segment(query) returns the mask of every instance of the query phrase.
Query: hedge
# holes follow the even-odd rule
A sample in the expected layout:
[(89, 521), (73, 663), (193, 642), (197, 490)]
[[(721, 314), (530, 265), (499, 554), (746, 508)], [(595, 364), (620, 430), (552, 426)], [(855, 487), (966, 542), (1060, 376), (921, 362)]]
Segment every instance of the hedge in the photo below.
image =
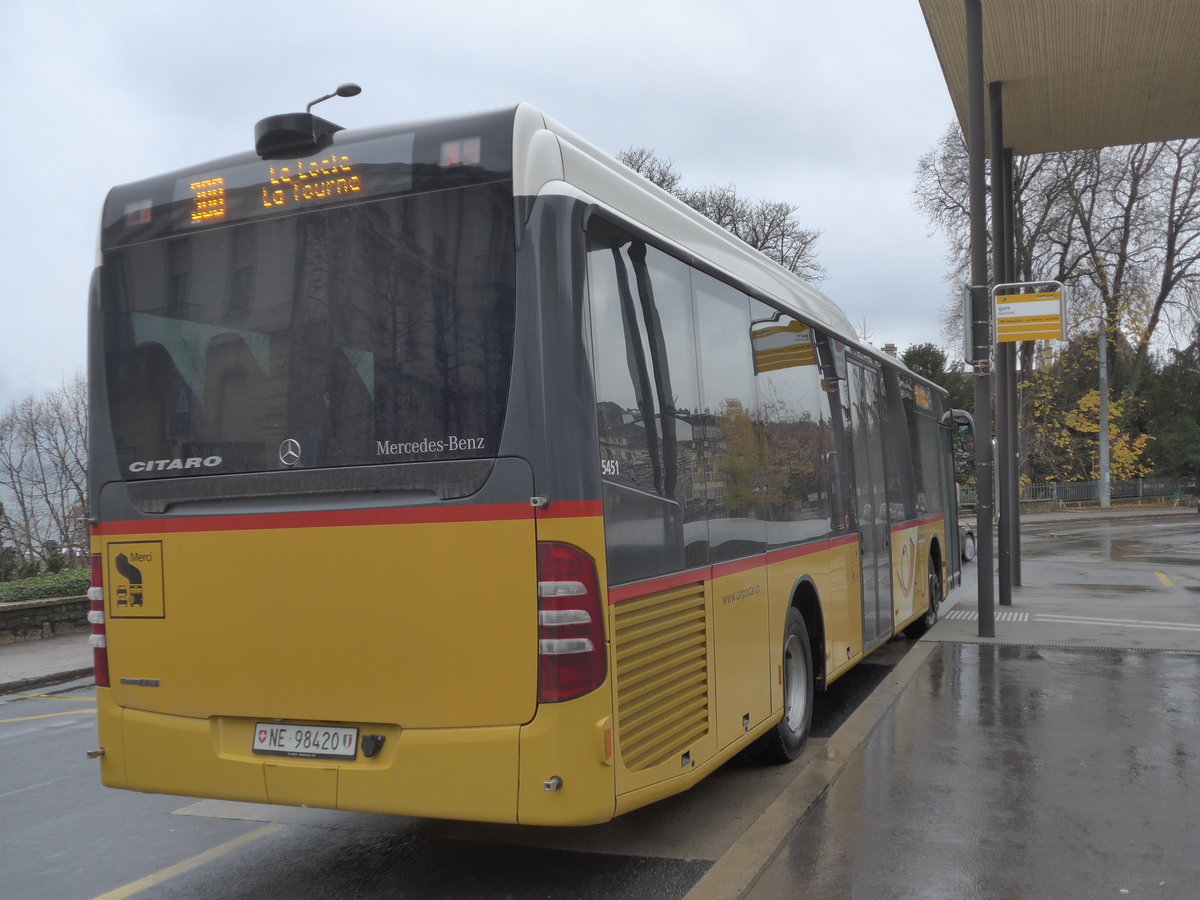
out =
[(84, 595), (90, 585), (91, 574), (89, 569), (68, 569), (55, 573), (47, 573), (18, 581), (0, 582), (0, 602), (79, 596)]

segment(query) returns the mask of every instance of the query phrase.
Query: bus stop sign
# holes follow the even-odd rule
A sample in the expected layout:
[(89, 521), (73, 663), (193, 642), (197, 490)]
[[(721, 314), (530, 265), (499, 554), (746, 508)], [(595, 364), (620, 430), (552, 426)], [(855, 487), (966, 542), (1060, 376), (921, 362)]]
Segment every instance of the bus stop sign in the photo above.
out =
[(992, 290), (995, 316), (995, 338), (997, 343), (1013, 342), (1027, 340), (1065, 339), (1067, 323), (1064, 287), (1059, 281), (1005, 284), (997, 285)]

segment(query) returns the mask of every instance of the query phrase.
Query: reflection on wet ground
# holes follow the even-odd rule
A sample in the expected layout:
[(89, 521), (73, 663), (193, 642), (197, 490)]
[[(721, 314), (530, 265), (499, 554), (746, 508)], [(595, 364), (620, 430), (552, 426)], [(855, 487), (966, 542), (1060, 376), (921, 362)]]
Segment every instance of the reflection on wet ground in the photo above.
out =
[(831, 788), (809, 812), (751, 894), (757, 897), (781, 896), (799, 884), (812, 896), (1013, 897), (1194, 896), (1200, 873), (1196, 836), (1200, 831), (1200, 654), (1091, 649), (1056, 649), (968, 644), (941, 644)]
[(1092, 539), (1071, 538), (1048, 542), (1040, 542), (1023, 549), (1023, 556), (1039, 558), (1070, 557), (1074, 558), (1085, 557), (1120, 562), (1135, 562), (1159, 565), (1196, 566), (1200, 561), (1196, 555), (1187, 555), (1175, 553), (1163, 553), (1161, 544), (1133, 540), (1104, 542)]
[(1200, 566), (1200, 523), (1189, 518), (1162, 523), (1149, 520), (1118, 520), (1110, 522), (1092, 522), (1075, 525), (1060, 523), (1022, 527), (1022, 555), (1039, 558), (1074, 558), (1085, 557), (1109, 561), (1132, 562), (1162, 566)]
[[(1100, 584), (1096, 585), (1088, 585), (1082, 589), (1092, 598), (1117, 597), (1132, 595), (1149, 594), (1154, 592), (1154, 587), (1148, 584), (1144, 585), (1136, 584)], [(1068, 582), (1061, 587), (1079, 588), (1079, 586)]]

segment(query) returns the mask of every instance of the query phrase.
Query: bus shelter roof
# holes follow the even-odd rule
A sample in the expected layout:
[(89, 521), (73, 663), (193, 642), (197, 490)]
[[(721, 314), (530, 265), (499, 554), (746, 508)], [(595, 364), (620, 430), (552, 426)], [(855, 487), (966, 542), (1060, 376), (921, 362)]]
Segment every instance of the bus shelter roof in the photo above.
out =
[[(1200, 137), (1200, 3), (1195, 0), (982, 0), (985, 83), (1003, 82), (1004, 144), (1020, 155), (1196, 137)], [(967, 115), (967, 57), (963, 0), (919, 0), (959, 120), (965, 132)]]

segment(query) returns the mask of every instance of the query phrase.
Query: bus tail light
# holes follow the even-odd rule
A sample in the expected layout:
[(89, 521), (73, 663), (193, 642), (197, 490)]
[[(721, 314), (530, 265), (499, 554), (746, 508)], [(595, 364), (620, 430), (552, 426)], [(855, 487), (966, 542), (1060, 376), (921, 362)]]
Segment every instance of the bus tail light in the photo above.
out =
[(592, 691), (603, 683), (607, 670), (602, 606), (597, 572), (593, 560), (576, 547), (559, 543), (541, 542), (537, 546), (538, 578), (539, 702), (556, 702), (571, 699)]
[(91, 625), (91, 635), (88, 641), (93, 649), (94, 679), (97, 687), (108, 687), (110, 683), (107, 652), (105, 619), (103, 595), (103, 557), (99, 554), (93, 554), (91, 558), (91, 585), (87, 593), (89, 604), (88, 621)]

